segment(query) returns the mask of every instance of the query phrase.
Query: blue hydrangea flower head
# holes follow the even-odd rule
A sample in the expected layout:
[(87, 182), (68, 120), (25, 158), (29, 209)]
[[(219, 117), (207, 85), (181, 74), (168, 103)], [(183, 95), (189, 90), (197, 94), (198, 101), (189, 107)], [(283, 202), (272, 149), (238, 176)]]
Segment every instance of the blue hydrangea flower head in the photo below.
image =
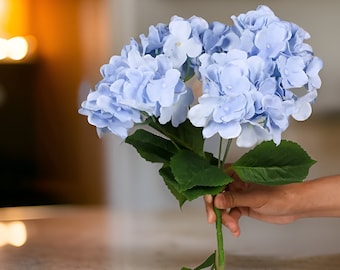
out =
[(97, 88), (95, 91), (91, 91), (88, 96), (86, 101), (83, 101), (79, 110), (79, 113), (88, 116), (89, 123), (97, 127), (97, 132), (100, 137), (105, 133), (112, 133), (122, 138), (128, 137), (128, 131), (133, 127), (135, 123), (141, 123), (141, 115), (140, 111), (134, 109), (128, 106), (123, 105), (117, 102), (117, 97), (111, 93), (110, 88), (108, 84), (102, 83)]
[[(130, 130), (135, 124), (140, 123), (151, 117), (161, 125), (169, 123), (176, 128), (188, 118), (193, 126), (202, 127), (202, 138), (210, 138), (216, 134), (225, 139), (235, 139), (239, 147), (250, 147), (263, 141), (273, 140), (276, 144), (280, 144), (282, 133), (287, 129), (291, 117), (300, 121), (306, 120), (312, 113), (312, 104), (316, 99), (321, 83), (319, 73), (323, 65), (322, 60), (314, 55), (312, 47), (304, 41), (310, 38), (310, 34), (294, 23), (285, 21), (277, 17), (269, 7), (262, 5), (256, 9), (240, 15), (231, 17), (234, 24), (230, 25), (215, 21), (209, 23), (201, 17), (193, 16), (187, 19), (174, 15), (168, 24), (161, 23), (150, 27), (147, 35), (141, 34), (138, 41), (132, 38), (129, 43), (123, 47), (120, 55), (112, 56), (109, 62), (101, 67), (102, 79), (82, 104), (79, 112), (87, 116), (90, 123), (96, 126), (99, 134), (110, 132), (126, 139)], [(195, 99), (187, 81), (195, 75), (202, 83), (202, 91)]]

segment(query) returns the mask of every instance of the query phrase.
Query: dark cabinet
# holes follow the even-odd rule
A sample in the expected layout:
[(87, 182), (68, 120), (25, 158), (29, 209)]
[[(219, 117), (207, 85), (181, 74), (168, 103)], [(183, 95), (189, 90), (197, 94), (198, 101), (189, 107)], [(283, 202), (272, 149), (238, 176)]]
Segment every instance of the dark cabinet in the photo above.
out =
[(37, 67), (35, 63), (8, 63), (4, 64), (0, 64), (0, 206), (27, 205), (38, 204), (41, 198), (35, 193), (34, 182), (37, 175), (37, 167), (35, 155), (35, 148), (36, 144), (35, 137), (35, 104), (34, 93)]

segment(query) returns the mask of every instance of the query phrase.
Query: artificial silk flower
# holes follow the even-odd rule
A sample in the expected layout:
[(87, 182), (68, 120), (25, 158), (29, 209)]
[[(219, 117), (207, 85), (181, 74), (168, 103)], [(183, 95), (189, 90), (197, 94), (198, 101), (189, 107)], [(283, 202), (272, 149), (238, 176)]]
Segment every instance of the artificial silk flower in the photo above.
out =
[[(321, 82), (319, 75), (322, 65), (321, 59), (315, 56), (311, 47), (304, 41), (311, 37), (305, 30), (293, 23), (282, 20), (276, 16), (270, 8), (262, 5), (255, 10), (232, 17), (234, 25), (228, 25), (216, 21), (209, 23), (202, 18), (196, 16), (186, 19), (174, 15), (168, 25), (162, 23), (149, 27), (149, 33), (140, 35), (140, 42), (134, 39), (124, 46), (120, 55), (113, 56), (108, 63), (101, 68), (103, 78), (82, 104), (81, 113), (88, 116), (89, 122), (97, 127), (99, 133), (112, 132), (124, 139), (134, 125), (143, 122), (149, 117), (153, 117), (163, 124), (171, 123), (175, 128), (188, 119), (193, 126), (201, 128), (203, 139), (217, 134), (226, 139), (236, 138), (240, 147), (251, 147), (262, 141), (272, 140), (279, 145), (283, 132), (288, 128), (290, 116), (300, 121), (307, 119), (312, 113), (311, 103), (315, 101)], [(202, 83), (202, 90), (197, 103), (194, 103), (193, 93), (187, 81), (195, 75)], [(256, 134), (253, 139), (246, 134)]]
[[(297, 25), (278, 18), (269, 7), (261, 5), (255, 10), (232, 17), (233, 26), (215, 21), (209, 23), (196, 15), (186, 19), (173, 15), (169, 24), (160, 23), (149, 27), (148, 35), (140, 34), (140, 42), (133, 38), (122, 49), (120, 55), (112, 56), (109, 62), (101, 67), (102, 78), (82, 103), (79, 112), (88, 117), (88, 122), (96, 127), (99, 137), (106, 133), (113, 133), (132, 145), (145, 160), (162, 164), (159, 172), (170, 191), (182, 206), (185, 201), (190, 201), (207, 194), (215, 195), (221, 192), (234, 180), (225, 170), (229, 148), (233, 139), (238, 147), (252, 148), (226, 170), (233, 170), (243, 182), (277, 185), (302, 181), (307, 175), (310, 167), (314, 162), (299, 145), (282, 139), (283, 132), (288, 128), (291, 118), (300, 121), (306, 120), (312, 113), (312, 105), (316, 100), (321, 83), (319, 73), (322, 67), (322, 60), (315, 56), (312, 47), (304, 41), (311, 37), (306, 31)], [(224, 270), (224, 258), (222, 224), (222, 211), (215, 208), (216, 218), (216, 233), (218, 250), (194, 270), (206, 268)], [(218, 154), (206, 152), (205, 141), (216, 135), (219, 139)], [(194, 89), (195, 98), (191, 87), (194, 80), (200, 87)], [(133, 127), (137, 127), (134, 133), (130, 134)]]

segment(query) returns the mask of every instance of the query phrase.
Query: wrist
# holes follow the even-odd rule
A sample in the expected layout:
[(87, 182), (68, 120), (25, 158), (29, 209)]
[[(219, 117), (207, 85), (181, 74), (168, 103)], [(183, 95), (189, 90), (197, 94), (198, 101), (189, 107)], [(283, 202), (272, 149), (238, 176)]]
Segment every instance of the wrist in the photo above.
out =
[(301, 182), (303, 183), (295, 183), (287, 185), (286, 190), (286, 191), (289, 195), (288, 202), (289, 207), (288, 211), (293, 217), (294, 215), (294, 219), (298, 219), (306, 217), (308, 217), (313, 209), (312, 208), (311, 202), (310, 198), (312, 197), (312, 192), (313, 192), (310, 188), (309, 183), (305, 182)]
[(296, 218), (321, 217), (340, 217), (340, 201), (338, 191), (340, 188), (340, 180), (338, 176), (336, 177), (328, 177), (305, 181), (305, 182), (294, 184), (289, 185), (287, 192), (291, 194), (290, 199), (291, 210), (292, 214), (296, 216)]

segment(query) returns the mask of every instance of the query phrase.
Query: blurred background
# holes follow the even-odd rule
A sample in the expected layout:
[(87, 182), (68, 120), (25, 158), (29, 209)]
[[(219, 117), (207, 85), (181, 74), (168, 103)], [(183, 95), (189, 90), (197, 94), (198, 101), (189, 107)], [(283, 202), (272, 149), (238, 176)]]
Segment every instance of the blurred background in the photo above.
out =
[[(309, 41), (317, 55), (324, 60), (324, 68), (321, 73), (323, 84), (311, 118), (303, 123), (292, 122), (284, 137), (299, 142), (318, 163), (312, 169), (308, 179), (326, 175), (339, 173), (340, 97), (338, 93), (340, 63), (338, 47), (340, 40), (338, 33), (340, 2), (329, 0), (276, 0), (266, 1), (244, 0), (52, 0), (0, 0), (0, 50), (14, 37), (24, 37), (28, 45), (24, 58), (8, 55), (0, 56), (0, 164), (0, 207), (23, 205), (58, 204), (109, 204), (115, 207), (130, 209), (160, 209), (177, 207), (177, 203), (168, 192), (158, 175), (158, 166), (143, 161), (133, 149), (112, 136), (106, 136), (102, 139), (98, 138), (94, 127), (89, 125), (86, 118), (77, 112), (81, 102), (100, 79), (99, 67), (109, 61), (110, 56), (119, 53), (122, 46), (129, 42), (130, 37), (138, 38), (141, 33), (147, 34), (149, 25), (168, 22), (173, 14), (187, 18), (193, 15), (202, 16), (208, 21), (216, 20), (231, 24), (230, 16), (253, 10), (260, 4), (266, 4), (282, 19), (295, 22), (309, 32), (312, 37)], [(229, 161), (235, 160), (243, 151), (233, 146)], [(215, 138), (207, 143), (207, 148), (214, 152), (216, 147)], [(19, 44), (10, 48), (20, 48)]]
[(0, 145), (0, 206), (46, 204), (57, 203), (96, 204), (104, 202), (103, 143), (97, 136), (95, 130), (86, 123), (86, 119), (77, 113), (79, 107), (81, 88), (85, 87), (87, 92), (100, 78), (99, 66), (106, 61), (113, 50), (110, 45), (111, 37), (108, 14), (107, 1), (56, 0), (48, 1), (40, 0), (0, 0), (0, 37), (6, 39), (19, 36), (26, 38), (30, 49), (27, 56), (21, 60), (2, 59), (0, 63), (0, 118), (1, 122)]

